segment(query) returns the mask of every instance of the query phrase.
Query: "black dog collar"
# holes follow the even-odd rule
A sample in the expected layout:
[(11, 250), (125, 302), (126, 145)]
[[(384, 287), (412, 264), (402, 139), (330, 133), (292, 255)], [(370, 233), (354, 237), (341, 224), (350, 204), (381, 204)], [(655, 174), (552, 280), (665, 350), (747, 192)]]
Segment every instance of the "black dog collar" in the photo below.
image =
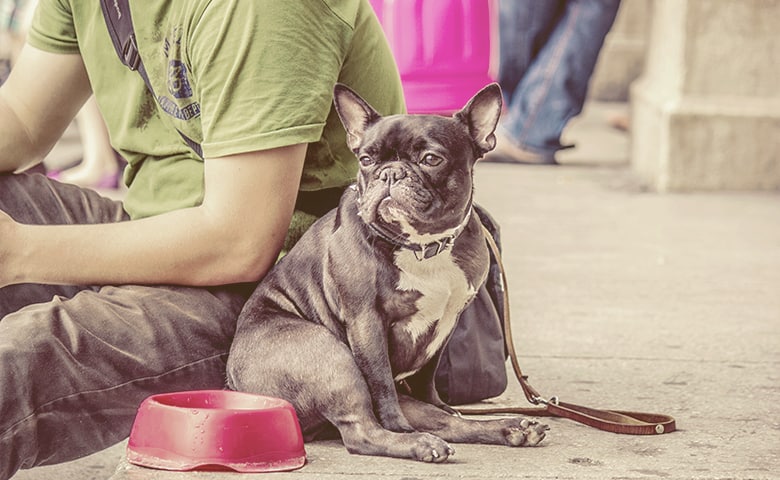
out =
[(379, 237), (393, 245), (413, 251), (417, 260), (420, 261), (431, 258), (445, 251), (451, 247), (456, 239), (465, 229), (472, 215), (473, 209), (471, 205), (462, 222), (454, 229), (453, 233), (433, 242), (425, 244), (417, 244), (403, 240), (402, 235), (397, 234), (382, 226), (373, 223), (369, 225), (372, 231)]

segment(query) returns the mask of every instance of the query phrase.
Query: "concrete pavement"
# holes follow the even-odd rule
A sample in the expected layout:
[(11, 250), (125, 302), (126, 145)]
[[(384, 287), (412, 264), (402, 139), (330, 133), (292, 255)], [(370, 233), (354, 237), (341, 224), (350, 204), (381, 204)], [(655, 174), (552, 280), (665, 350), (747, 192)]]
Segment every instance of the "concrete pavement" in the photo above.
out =
[[(584, 115), (573, 123), (565, 135), (579, 147), (561, 156), (562, 167), (541, 167), (483, 164), (477, 167), (476, 197), (500, 221), (512, 304), (513, 328), (521, 365), (535, 387), (543, 394), (590, 406), (671, 414), (677, 419), (678, 433), (648, 437), (626, 436), (602, 432), (568, 420), (544, 419), (552, 428), (541, 447), (528, 449), (458, 444), (452, 462), (435, 466), (402, 460), (349, 455), (338, 441), (307, 444), (308, 464), (296, 472), (274, 474), (272, 478), (313, 479), (379, 478), (396, 480), (407, 479), (772, 479), (780, 478), (780, 200), (780, 193), (652, 194), (638, 184), (628, 165), (628, 137), (606, 127), (604, 105), (589, 104)], [(176, 480), (194, 479), (219, 480), (240, 478), (233, 473), (183, 473), (158, 471), (127, 465), (122, 444), (76, 462), (20, 472), (13, 480), (49, 479)], [(525, 405), (518, 387), (512, 383), (506, 394), (490, 403)]]

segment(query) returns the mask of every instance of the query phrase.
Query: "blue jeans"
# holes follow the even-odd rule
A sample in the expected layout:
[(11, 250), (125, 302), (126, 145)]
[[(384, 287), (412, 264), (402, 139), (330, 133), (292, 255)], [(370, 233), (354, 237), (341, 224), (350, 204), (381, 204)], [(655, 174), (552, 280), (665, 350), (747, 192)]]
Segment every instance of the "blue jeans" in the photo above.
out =
[(500, 47), (499, 82), (504, 92), (507, 108), (501, 123), (502, 132), (519, 147), (544, 155), (552, 155), (561, 148), (560, 137), (567, 122), (581, 112), (585, 100), (588, 84), (605, 37), (612, 26), (621, 0), (499, 0)]
[[(225, 388), (225, 364), (239, 312), (248, 295), (249, 285), (208, 288), (194, 288), (171, 286), (112, 285), (70, 286), (23, 284), (0, 288), (0, 480), (8, 480), (18, 469), (67, 461), (101, 450), (127, 437), (140, 402), (151, 394), (180, 390)], [(101, 197), (92, 191), (53, 181), (40, 174), (0, 175), (0, 208), (22, 224), (72, 224), (117, 222), (128, 220), (121, 203)]]

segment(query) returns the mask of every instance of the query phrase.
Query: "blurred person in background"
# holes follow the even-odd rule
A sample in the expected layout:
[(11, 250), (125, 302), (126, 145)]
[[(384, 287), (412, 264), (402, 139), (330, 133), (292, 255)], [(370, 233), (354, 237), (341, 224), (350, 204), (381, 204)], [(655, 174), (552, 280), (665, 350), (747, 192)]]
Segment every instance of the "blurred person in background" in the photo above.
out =
[(77, 125), (82, 151), (82, 157), (78, 164), (62, 170), (49, 169), (48, 176), (59, 181), (97, 189), (111, 189), (121, 187), (121, 169), (126, 163), (111, 146), (108, 131), (95, 98), (91, 96), (77, 114), (75, 120)]
[[(75, 120), (77, 125), (82, 149), (82, 157), (77, 166), (63, 170), (49, 170), (49, 176), (58, 180), (87, 187), (102, 188), (115, 188), (119, 186), (120, 167), (125, 163), (116, 153), (111, 146), (105, 124), (96, 102), (92, 97), (78, 113)], [(31, 22), (37, 0), (0, 0), (0, 84), (4, 83), (22, 47)], [(47, 171), (43, 164), (36, 171)]]
[(580, 113), (585, 101), (588, 85), (605, 38), (614, 22), (621, 0), (499, 0), (499, 81), (505, 97), (506, 110), (502, 117), (497, 135), (497, 148), (485, 156), (487, 161), (510, 163), (556, 165), (555, 153), (572, 145), (561, 145), (561, 134), (568, 121)]

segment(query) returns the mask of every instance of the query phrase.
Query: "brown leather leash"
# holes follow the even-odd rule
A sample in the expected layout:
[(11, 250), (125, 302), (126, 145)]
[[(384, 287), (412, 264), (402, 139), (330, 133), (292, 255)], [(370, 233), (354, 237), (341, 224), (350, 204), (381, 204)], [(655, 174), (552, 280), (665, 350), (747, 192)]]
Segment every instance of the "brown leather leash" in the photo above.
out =
[(533, 416), (561, 417), (570, 419), (601, 430), (620, 434), (643, 435), (656, 435), (676, 431), (675, 419), (667, 415), (638, 412), (596, 409), (561, 401), (556, 397), (545, 399), (528, 381), (528, 377), (521, 372), (512, 336), (507, 282), (499, 248), (489, 231), (483, 226), (485, 236), (499, 268), (503, 284), (504, 322), (504, 333), (507, 350), (513, 370), (527, 400), (534, 405), (542, 405), (535, 407), (473, 408), (457, 408), (457, 412), (463, 415), (515, 414)]

